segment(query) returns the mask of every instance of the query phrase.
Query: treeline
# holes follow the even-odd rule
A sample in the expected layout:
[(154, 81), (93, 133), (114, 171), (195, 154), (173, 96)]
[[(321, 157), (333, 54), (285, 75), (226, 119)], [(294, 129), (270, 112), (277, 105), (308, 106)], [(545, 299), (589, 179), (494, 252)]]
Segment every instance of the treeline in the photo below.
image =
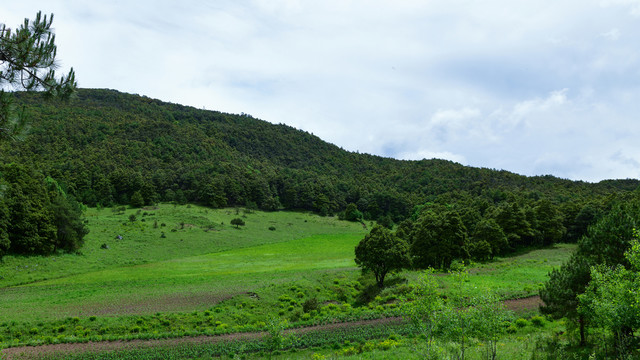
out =
[[(496, 198), (491, 191), (476, 196), (467, 192), (451, 192), (435, 197), (433, 201), (415, 207), (410, 217), (399, 223), (395, 229), (395, 234), (409, 245), (413, 267), (448, 269), (455, 260), (463, 261), (469, 259), (483, 261), (491, 259), (495, 256), (502, 256), (524, 249), (548, 246), (560, 242), (575, 242), (585, 234), (589, 226), (599, 219), (611, 205), (615, 197), (597, 200), (575, 201), (558, 204), (544, 198), (540, 198), (530, 193), (526, 196), (516, 193), (507, 192)], [(353, 209), (357, 210), (355, 205), (350, 205), (344, 216), (354, 220)], [(382, 221), (383, 226), (392, 227), (390, 222)]]

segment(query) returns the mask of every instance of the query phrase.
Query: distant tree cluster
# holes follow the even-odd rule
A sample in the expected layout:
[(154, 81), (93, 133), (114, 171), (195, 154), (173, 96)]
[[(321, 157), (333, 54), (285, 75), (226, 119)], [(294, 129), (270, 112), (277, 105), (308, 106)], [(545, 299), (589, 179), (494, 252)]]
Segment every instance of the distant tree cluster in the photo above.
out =
[(75, 251), (81, 247), (88, 229), (82, 220), (82, 206), (66, 194), (56, 181), (51, 178), (45, 178), (40, 172), (17, 165), (6, 165), (0, 167), (0, 258), (6, 253), (19, 254), (50, 254), (59, 250), (68, 251)]
[[(571, 241), (584, 235), (589, 225), (596, 221), (615, 198), (609, 198), (604, 201), (569, 202), (558, 205), (546, 199), (507, 192), (498, 197), (484, 196), (474, 196), (465, 192), (450, 192), (434, 198), (434, 201), (415, 207), (411, 216), (397, 225), (394, 232), (385, 229), (389, 227), (386, 223), (376, 226), (356, 247), (356, 263), (365, 271), (372, 271), (381, 284), (385, 274), (391, 271), (410, 267), (420, 269), (434, 268), (448, 270), (455, 261), (464, 261), (470, 259), (481, 261), (489, 260), (499, 255), (504, 256), (519, 250), (548, 246), (563, 241)], [(385, 255), (397, 254), (400, 247), (407, 254), (406, 259), (394, 261), (385, 259)], [(349, 205), (345, 213), (357, 213), (357, 207)], [(597, 253), (607, 253), (604, 249), (593, 250)], [(570, 288), (576, 283), (561, 285)], [(617, 248), (617, 256), (624, 251)]]

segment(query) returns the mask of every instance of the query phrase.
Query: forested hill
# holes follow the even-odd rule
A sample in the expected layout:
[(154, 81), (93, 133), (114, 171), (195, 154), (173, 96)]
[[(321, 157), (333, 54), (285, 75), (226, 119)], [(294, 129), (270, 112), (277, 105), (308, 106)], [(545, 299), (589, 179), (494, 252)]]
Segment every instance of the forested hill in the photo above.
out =
[(216, 207), (238, 205), (268, 209), (304, 209), (326, 214), (340, 212), (351, 202), (371, 220), (386, 216), (397, 222), (410, 215), (414, 206), (430, 202), (455, 202), (462, 198), (481, 197), (494, 203), (513, 198), (548, 199), (555, 204), (579, 204), (614, 193), (631, 191), (638, 187), (638, 180), (613, 180), (595, 184), (559, 179), (551, 176), (527, 177), (504, 171), (468, 167), (442, 160), (403, 161), (346, 151), (313, 135), (285, 125), (276, 125), (248, 116), (202, 110), (111, 90), (81, 89), (77, 98), (67, 103), (44, 101), (37, 93), (16, 93), (17, 104), (25, 109), (31, 121), (31, 130), (23, 141), (1, 143), (4, 163), (26, 164), (57, 180), (66, 191), (89, 206), (161, 201), (196, 202)]

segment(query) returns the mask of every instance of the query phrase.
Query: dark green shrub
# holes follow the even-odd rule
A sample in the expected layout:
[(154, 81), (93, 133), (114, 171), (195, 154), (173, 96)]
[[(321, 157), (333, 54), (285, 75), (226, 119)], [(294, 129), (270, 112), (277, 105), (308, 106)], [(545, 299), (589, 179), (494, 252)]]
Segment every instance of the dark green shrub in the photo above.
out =
[(544, 326), (544, 318), (541, 316), (533, 316), (530, 320), (532, 325), (536, 327), (540, 327)]
[(524, 328), (525, 327), (529, 324), (527, 320), (522, 318), (520, 318), (515, 321), (515, 325), (520, 328)]
[(303, 310), (303, 312), (308, 313), (315, 310), (317, 311), (319, 306), (319, 304), (317, 298), (311, 298), (306, 300), (305, 300), (302, 306)]

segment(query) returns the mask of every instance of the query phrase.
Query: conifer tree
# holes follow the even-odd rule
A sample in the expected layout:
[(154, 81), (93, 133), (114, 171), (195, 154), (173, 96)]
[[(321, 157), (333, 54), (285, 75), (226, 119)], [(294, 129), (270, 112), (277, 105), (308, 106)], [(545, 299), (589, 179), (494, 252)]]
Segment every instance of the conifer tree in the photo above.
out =
[(34, 20), (25, 19), (23, 24), (14, 31), (5, 24), (0, 24), (0, 88), (0, 138), (16, 138), (22, 134), (26, 125), (26, 121), (23, 110), (17, 110), (13, 104), (11, 94), (4, 90), (7, 86), (16, 90), (36, 91), (42, 90), (47, 97), (69, 98), (76, 90), (77, 86), (73, 69), (65, 76), (56, 79), (55, 70), (58, 66), (56, 60), (57, 48), (55, 44), (55, 36), (51, 27), (53, 19), (53, 14), (48, 17), (38, 12)]

